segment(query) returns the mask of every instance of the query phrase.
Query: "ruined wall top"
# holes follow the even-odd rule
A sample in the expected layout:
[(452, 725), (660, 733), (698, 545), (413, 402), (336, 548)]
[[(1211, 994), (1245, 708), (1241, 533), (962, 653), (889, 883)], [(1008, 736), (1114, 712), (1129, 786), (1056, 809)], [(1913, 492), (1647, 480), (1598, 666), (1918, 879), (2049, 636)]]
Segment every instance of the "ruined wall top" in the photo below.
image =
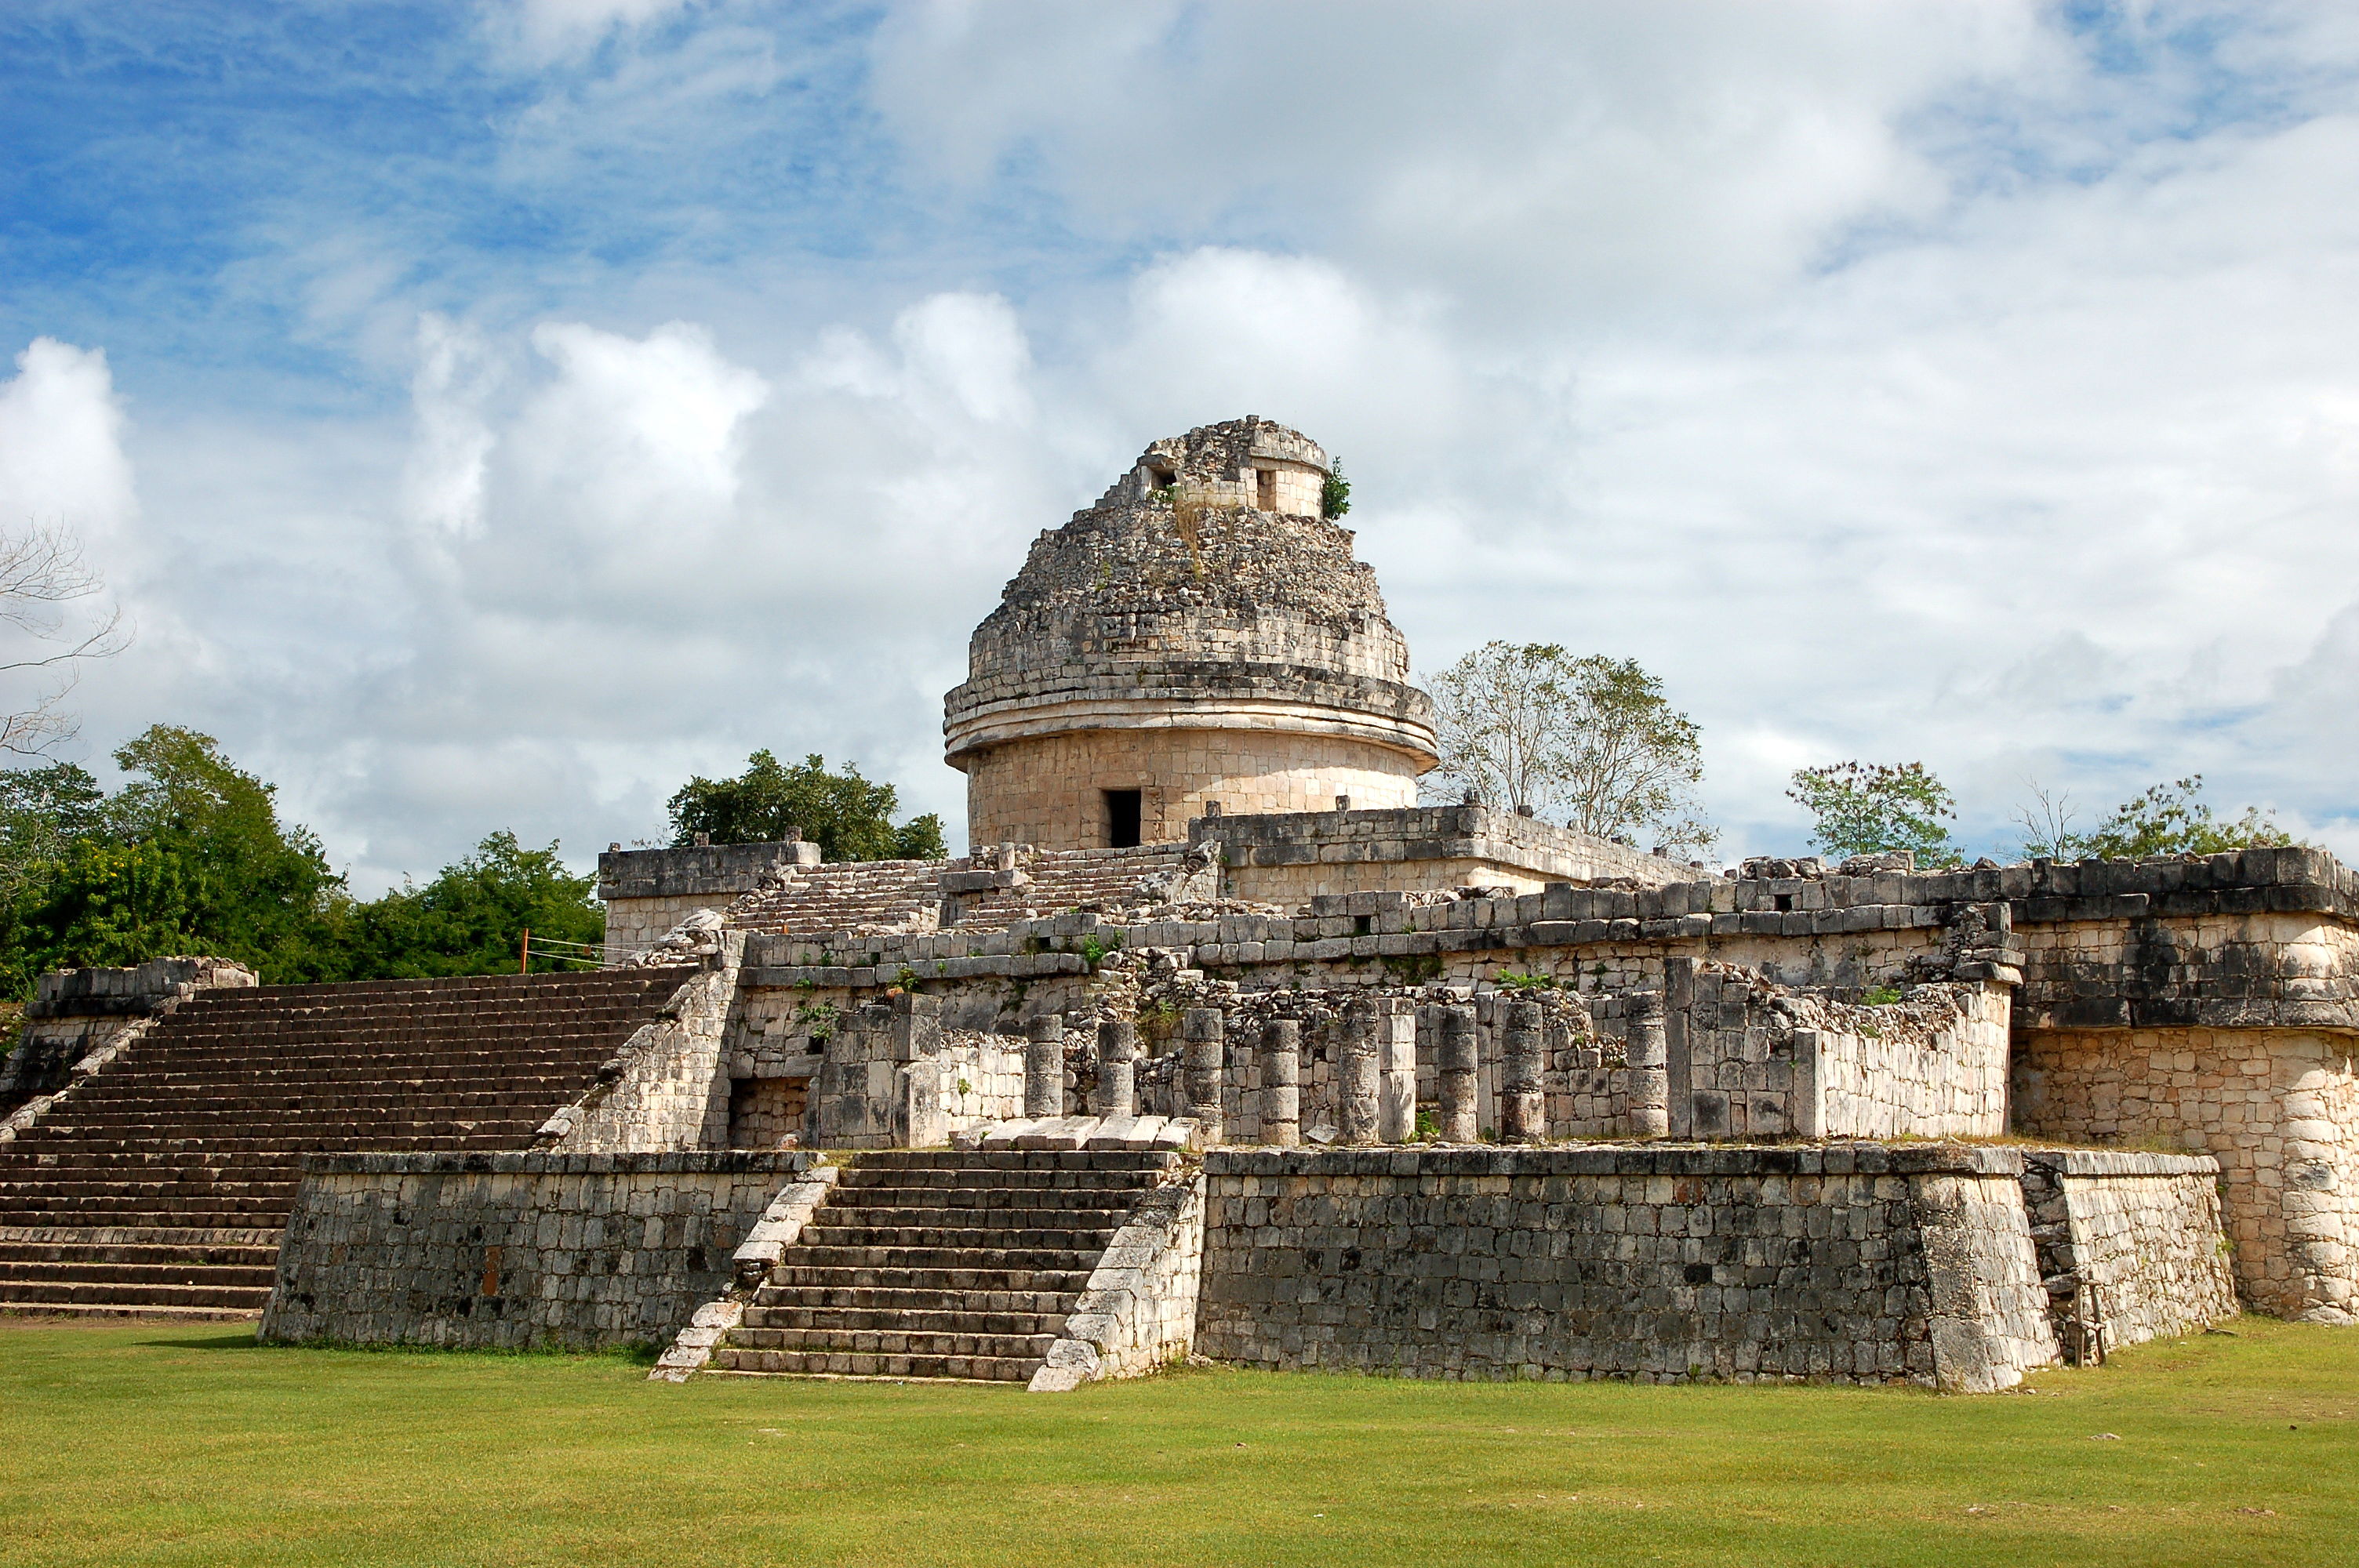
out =
[(1220, 705), (1300, 709), (1309, 728), (1364, 736), (1430, 758), (1430, 702), (1409, 685), (1407, 643), (1389, 621), (1372, 569), (1353, 557), (1353, 534), (1319, 514), (1329, 455), (1301, 433), (1254, 417), (1212, 425), (1154, 443), (1095, 504), (1036, 540), (1024, 567), (970, 642), (970, 678), (945, 699), (950, 756), (1039, 728), (1023, 719), (1053, 709), (1094, 727), (1168, 724), (1176, 702), (1207, 723), (1221, 723)]

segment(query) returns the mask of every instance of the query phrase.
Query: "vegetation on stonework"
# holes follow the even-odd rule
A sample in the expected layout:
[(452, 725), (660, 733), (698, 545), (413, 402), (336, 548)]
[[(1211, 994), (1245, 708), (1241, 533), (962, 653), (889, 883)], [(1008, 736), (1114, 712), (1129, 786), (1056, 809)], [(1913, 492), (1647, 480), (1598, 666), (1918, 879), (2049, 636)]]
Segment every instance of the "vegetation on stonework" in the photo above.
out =
[(1694, 797), (1702, 775), (1700, 726), (1669, 705), (1661, 682), (1633, 660), (1573, 655), (1560, 645), (1494, 641), (1428, 679), (1441, 763), (1423, 787), (1433, 799), (1456, 797), (1537, 816), (1559, 817), (1574, 829), (1636, 847), (1642, 842), (1669, 851), (1702, 852), (1718, 839)]
[(1810, 813), (1814, 820), (1810, 844), (1830, 858), (1907, 850), (1914, 852), (1920, 867), (1957, 865), (1962, 860), (1942, 820), (1956, 818), (1954, 800), (1947, 787), (1919, 762), (1875, 765), (1851, 761), (1794, 772), (1787, 795)]
[(0, 1564), (85, 1565), (671, 1564), (680, 1562), (893, 1565), (1264, 1564), (1856, 1564), (1868, 1568), (2095, 1564), (2318, 1565), (2344, 1560), (2359, 1526), (2359, 1335), (2327, 1327), (2241, 1319), (2228, 1331), (2119, 1350), (2104, 1367), (2035, 1373), (2022, 1394), (1942, 1397), (1909, 1389), (1446, 1382), (1201, 1368), (1053, 1396), (976, 1385), (738, 1379), (656, 1385), (622, 1357), (258, 1348), (247, 1332), (198, 1325), (0, 1323)]
[(1321, 493), (1322, 516), (1330, 521), (1348, 514), (1351, 508), (1351, 482), (1344, 477), (1341, 459), (1333, 458), (1331, 461), (1331, 470), (1322, 481)]
[(86, 769), (62, 762), (0, 773), (0, 994), (23, 997), (40, 973), (61, 967), (131, 965), (158, 957), (198, 953), (237, 960), (274, 983), (510, 972), (516, 968), (520, 935), (595, 945), (603, 932), (592, 879), (567, 873), (555, 845), (528, 849), (509, 832), (495, 832), (424, 886), (408, 884), (370, 902), (354, 899), (310, 828), (280, 819), (272, 786), (234, 765), (212, 737), (181, 727), (157, 725), (113, 753), (127, 780), (111, 796)]
[(2131, 859), (2184, 853), (2209, 854), (2252, 848), (2286, 847), (2298, 842), (2257, 807), (2247, 806), (2239, 817), (2223, 822), (2201, 797), (2204, 783), (2200, 773), (2152, 785), (2121, 805), (2085, 834), (2073, 829), (2077, 811), (2067, 794), (2052, 794), (2033, 782), (2033, 801), (2017, 810), (2015, 821), (2023, 833), (2019, 854), (2026, 859)]
[(800, 765), (786, 766), (766, 748), (751, 754), (745, 773), (734, 778), (716, 780), (695, 776), (671, 797), (669, 806), (676, 847), (692, 846), (701, 833), (715, 844), (775, 841), (793, 832), (818, 845), (827, 860), (940, 860), (948, 856), (940, 816), (929, 813), (895, 826), (898, 797), (893, 785), (867, 781), (853, 763), (838, 773), (830, 772), (821, 754), (810, 754)]

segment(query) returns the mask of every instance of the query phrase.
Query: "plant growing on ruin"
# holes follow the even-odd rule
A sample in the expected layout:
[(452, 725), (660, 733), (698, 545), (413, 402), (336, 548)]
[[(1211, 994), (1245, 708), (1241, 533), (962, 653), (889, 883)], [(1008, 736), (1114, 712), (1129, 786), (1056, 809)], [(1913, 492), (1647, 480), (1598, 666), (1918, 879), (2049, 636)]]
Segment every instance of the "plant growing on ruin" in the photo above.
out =
[(1513, 644), (1495, 640), (1429, 679), (1441, 762), (1425, 787), (1434, 799), (1471, 799), (1530, 816), (1560, 815), (1575, 830), (1630, 843), (1644, 838), (1666, 850), (1701, 851), (1718, 836), (1703, 818), (1693, 793), (1701, 777), (1701, 728), (1669, 704), (1660, 681), (1633, 660), (1573, 655), (1557, 644)]
[(1919, 865), (1952, 866), (1962, 860), (1942, 822), (1957, 816), (1950, 790), (1920, 762), (1874, 764), (1848, 762), (1796, 771), (1787, 795), (1808, 809), (1815, 820), (1810, 842), (1826, 856), (1840, 857), (1903, 850), (1914, 851)]
[(2076, 812), (2067, 793), (2051, 794), (2034, 781), (2032, 803), (2018, 806), (2014, 820), (2022, 832), (2020, 853), (2027, 859), (2131, 859), (2182, 853), (2209, 854), (2250, 848), (2286, 847), (2298, 842), (2258, 808), (2248, 806), (2236, 820), (2221, 822), (2209, 804), (2201, 800), (2202, 777), (2200, 773), (2152, 785), (2121, 806), (2085, 834), (2072, 830)]
[(1121, 936), (1119, 932), (1103, 935), (1092, 935), (1082, 941), (1081, 955), (1091, 970), (1095, 971), (1111, 953), (1117, 951), (1121, 946)]
[(799, 1005), (794, 1015), (794, 1022), (812, 1042), (821, 1042), (832, 1038), (841, 1016), (839, 1008), (832, 1002), (818, 1002)]
[(1861, 1005), (1868, 1007), (1879, 1007), (1896, 1004), (1904, 1000), (1904, 993), (1900, 989), (1886, 985), (1880, 985), (1867, 988), (1861, 999)]
[(1559, 989), (1560, 982), (1555, 977), (1535, 972), (1514, 971), (1503, 968), (1496, 972), (1495, 979), (1498, 985), (1507, 989), (1527, 992)]
[(1330, 521), (1346, 514), (1351, 509), (1351, 482), (1344, 477), (1340, 458), (1332, 459), (1331, 470), (1323, 481), (1321, 490), (1321, 515)]

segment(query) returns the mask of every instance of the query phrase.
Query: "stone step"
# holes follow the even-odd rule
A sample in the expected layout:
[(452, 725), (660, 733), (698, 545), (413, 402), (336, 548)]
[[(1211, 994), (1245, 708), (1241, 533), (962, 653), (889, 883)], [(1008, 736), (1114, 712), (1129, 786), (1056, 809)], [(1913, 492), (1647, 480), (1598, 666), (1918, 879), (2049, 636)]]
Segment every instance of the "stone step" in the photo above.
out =
[[(1085, 1289), (1092, 1265), (1074, 1267), (987, 1267), (810, 1265), (799, 1260), (774, 1265), (768, 1277), (771, 1288), (813, 1288), (826, 1290), (913, 1290), (973, 1292), (1078, 1293)], [(802, 1250), (799, 1247), (788, 1250), (791, 1259)]]
[(832, 1350), (739, 1349), (724, 1345), (715, 1349), (708, 1372), (818, 1377), (930, 1379), (1014, 1383), (1027, 1383), (1042, 1363), (1039, 1357), (1004, 1358), (979, 1357), (869, 1353)]
[(1092, 1172), (1159, 1172), (1177, 1166), (1181, 1157), (1172, 1151), (1069, 1150), (894, 1150), (864, 1152), (855, 1166), (843, 1173), (845, 1181), (867, 1172), (940, 1170), (1004, 1173), (1036, 1171)]
[(916, 1246), (821, 1246), (799, 1243), (793, 1249), (800, 1267), (812, 1270), (892, 1271), (938, 1270), (1006, 1273), (1054, 1271), (1087, 1275), (1098, 1252), (1064, 1249), (955, 1248)]
[(776, 1327), (739, 1328), (731, 1330), (726, 1342), (734, 1350), (841, 1351), (859, 1355), (898, 1355), (982, 1357), (1014, 1360), (1044, 1357), (1057, 1336), (1054, 1332), (1022, 1334), (969, 1334), (906, 1329), (849, 1331)]
[(1116, 1228), (1136, 1202), (1135, 1194), (1048, 1189), (1005, 1194), (984, 1193), (968, 1195), (979, 1200), (1016, 1198), (1023, 1201), (944, 1202), (943, 1190), (934, 1189), (925, 1195), (929, 1202), (881, 1202), (867, 1200), (827, 1204), (826, 1216), (841, 1217), (842, 1223), (914, 1228), (931, 1227), (960, 1227), (1015, 1226)]
[(922, 1313), (969, 1311), (1037, 1316), (1059, 1320), (1070, 1314), (1080, 1296), (1081, 1289), (947, 1289), (908, 1286), (878, 1287), (830, 1284), (786, 1284), (771, 1282), (760, 1286), (747, 1310), (749, 1318), (754, 1310), (805, 1311), (821, 1309)]
[(89, 1317), (178, 1322), (231, 1322), (250, 1321), (260, 1316), (264, 1303), (229, 1307), (174, 1306), (103, 1302), (58, 1303), (17, 1301), (0, 1292), (0, 1315)]
[(260, 1311), (269, 1293), (268, 1282), (258, 1286), (72, 1281), (11, 1281), (0, 1285), (0, 1298), (24, 1305), (95, 1304), (99, 1305), (196, 1307)]
[(768, 1343), (745, 1337), (746, 1331), (759, 1329), (810, 1330), (839, 1335), (864, 1332), (915, 1332), (967, 1335), (1057, 1336), (1067, 1312), (1002, 1312), (964, 1306), (931, 1310), (839, 1308), (757, 1304), (745, 1310), (743, 1326), (733, 1333), (733, 1343), (747, 1344)]
[(1114, 1228), (1032, 1228), (1017, 1227), (920, 1227), (815, 1223), (805, 1226), (799, 1244), (823, 1250), (849, 1249), (985, 1250), (1003, 1252), (1053, 1252), (1077, 1255), (1102, 1253), (1114, 1234)]
[(0, 1253), (0, 1293), (11, 1293), (14, 1281), (49, 1283), (111, 1282), (256, 1287), (267, 1291), (275, 1281), (275, 1264), (233, 1266), (184, 1263), (13, 1260)]
[[(70, 1263), (170, 1268), (188, 1266), (274, 1268), (278, 1249), (277, 1242), (256, 1245), (234, 1244), (220, 1245), (137, 1242), (97, 1242), (77, 1239), (0, 1240), (0, 1268), (14, 1263)], [(54, 1234), (60, 1238), (85, 1236), (86, 1231), (60, 1229)]]

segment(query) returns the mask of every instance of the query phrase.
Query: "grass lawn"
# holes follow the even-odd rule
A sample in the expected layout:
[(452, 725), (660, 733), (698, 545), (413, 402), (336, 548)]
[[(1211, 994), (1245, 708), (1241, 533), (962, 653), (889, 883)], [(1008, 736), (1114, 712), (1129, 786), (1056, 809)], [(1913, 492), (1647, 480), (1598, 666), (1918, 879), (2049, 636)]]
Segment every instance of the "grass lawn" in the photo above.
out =
[(351, 1352), (256, 1347), (249, 1334), (215, 1327), (0, 1320), (0, 1563), (895, 1564), (1222, 1563), (2330, 1563), (2359, 1559), (2359, 1333), (2243, 1319), (2233, 1334), (2138, 1347), (2102, 1369), (2039, 1374), (2029, 1394), (1950, 1399), (1898, 1390), (1440, 1383), (1202, 1369), (1052, 1397), (977, 1387), (712, 1380), (674, 1388), (616, 1358)]

